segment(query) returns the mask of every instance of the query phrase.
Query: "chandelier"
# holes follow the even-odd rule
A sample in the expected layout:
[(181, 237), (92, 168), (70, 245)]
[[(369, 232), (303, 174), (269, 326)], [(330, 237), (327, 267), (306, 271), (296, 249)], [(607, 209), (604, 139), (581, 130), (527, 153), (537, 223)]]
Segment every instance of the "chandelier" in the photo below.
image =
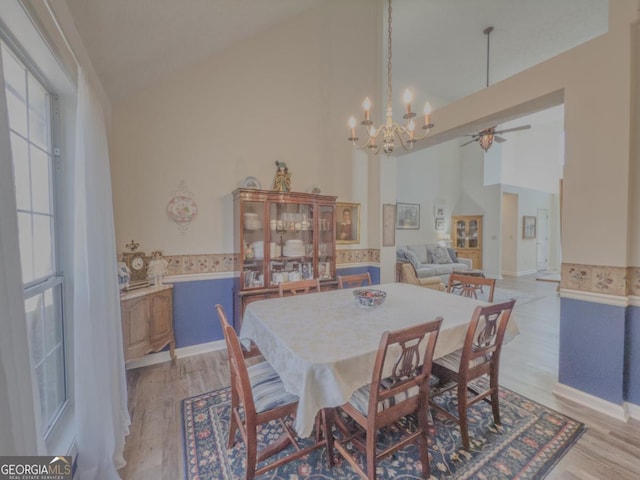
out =
[(387, 69), (387, 99), (386, 122), (376, 128), (370, 118), (371, 101), (367, 96), (363, 102), (364, 120), (359, 123), (364, 128), (367, 137), (363, 143), (358, 143), (359, 139), (356, 135), (357, 122), (354, 116), (351, 116), (348, 123), (352, 133), (349, 138), (354, 148), (361, 149), (367, 148), (374, 154), (378, 154), (381, 148), (389, 156), (393, 151), (396, 138), (404, 150), (411, 150), (416, 142), (425, 138), (434, 125), (430, 121), (431, 106), (427, 101), (424, 108), (424, 125), (422, 126), (423, 134), (418, 136), (415, 131), (416, 126), (414, 119), (416, 115), (411, 108), (412, 94), (407, 88), (403, 96), (403, 100), (406, 106), (406, 112), (403, 116), (405, 123), (401, 125), (393, 121), (392, 110), (392, 13), (391, 0), (388, 0), (388, 46)]

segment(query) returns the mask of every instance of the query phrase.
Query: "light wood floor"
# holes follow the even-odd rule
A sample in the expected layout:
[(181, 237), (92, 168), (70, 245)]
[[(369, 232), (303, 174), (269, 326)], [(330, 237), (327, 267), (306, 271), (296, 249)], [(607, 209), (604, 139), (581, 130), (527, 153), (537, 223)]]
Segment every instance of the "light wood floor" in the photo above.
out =
[[(521, 334), (503, 348), (500, 384), (587, 424), (588, 430), (549, 475), (548, 479), (581, 479), (637, 480), (640, 476), (640, 422), (632, 420), (628, 423), (620, 422), (588, 409), (556, 398), (551, 392), (557, 380), (558, 358), (559, 302), (555, 283), (539, 282), (532, 276), (505, 279), (497, 282), (499, 287), (526, 292), (529, 297), (516, 306), (514, 316), (517, 320)], [(128, 371), (129, 407), (132, 420), (131, 432), (126, 442), (125, 457), (128, 463), (120, 472), (123, 480), (152, 479), (178, 480), (184, 477), (181, 414), (181, 399), (228, 385), (228, 371), (225, 352), (215, 352), (186, 358), (179, 358), (174, 366), (168, 363)]]

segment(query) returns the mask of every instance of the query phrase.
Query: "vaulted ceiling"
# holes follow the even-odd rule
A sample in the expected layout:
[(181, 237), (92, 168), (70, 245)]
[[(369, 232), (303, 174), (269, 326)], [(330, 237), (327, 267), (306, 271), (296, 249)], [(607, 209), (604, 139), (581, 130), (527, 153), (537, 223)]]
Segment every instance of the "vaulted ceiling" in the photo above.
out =
[[(576, 46), (607, 31), (608, 0), (394, 0), (393, 5), (393, 75), (397, 93), (401, 87), (412, 86), (424, 95), (437, 98), (437, 103), (446, 103), (484, 88), (486, 80), (486, 37), (482, 32), (485, 27), (492, 25), (490, 78), (493, 83)], [(66, 0), (95, 67), (112, 101), (119, 101), (170, 74), (224, 50), (245, 39), (277, 26), (281, 22), (328, 1), (347, 2), (351, 0)]]

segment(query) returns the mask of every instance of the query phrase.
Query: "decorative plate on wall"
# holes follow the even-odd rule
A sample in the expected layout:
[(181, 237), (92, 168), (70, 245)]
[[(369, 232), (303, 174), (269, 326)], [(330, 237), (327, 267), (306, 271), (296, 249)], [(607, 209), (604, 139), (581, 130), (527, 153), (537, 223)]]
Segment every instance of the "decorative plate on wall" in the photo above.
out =
[(249, 176), (244, 179), (243, 183), (243, 187), (245, 188), (258, 189), (258, 190), (262, 188), (260, 182), (257, 178), (252, 176)]
[(167, 212), (171, 219), (178, 223), (189, 223), (197, 213), (197, 206), (194, 200), (190, 197), (178, 195), (171, 199), (167, 206)]

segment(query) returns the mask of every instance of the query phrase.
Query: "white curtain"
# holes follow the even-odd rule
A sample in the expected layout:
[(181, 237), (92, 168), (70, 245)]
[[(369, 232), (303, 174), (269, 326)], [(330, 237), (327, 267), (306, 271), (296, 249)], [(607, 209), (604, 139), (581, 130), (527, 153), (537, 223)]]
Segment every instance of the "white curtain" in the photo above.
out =
[(78, 479), (83, 480), (98, 480), (119, 478), (117, 470), (125, 464), (122, 453), (130, 421), (127, 409), (126, 383), (123, 352), (114, 225), (108, 147), (103, 113), (98, 99), (81, 67), (78, 73), (78, 90), (74, 187), (74, 298), (75, 402), (78, 454)]
[(0, 455), (45, 455), (44, 445), (40, 431), (38, 393), (32, 368), (28, 345), (27, 323), (25, 317), (23, 290), (19, 246), (18, 228), (14, 179), (11, 155), (8, 118), (3, 71), (2, 56), (0, 51), (0, 333)]

